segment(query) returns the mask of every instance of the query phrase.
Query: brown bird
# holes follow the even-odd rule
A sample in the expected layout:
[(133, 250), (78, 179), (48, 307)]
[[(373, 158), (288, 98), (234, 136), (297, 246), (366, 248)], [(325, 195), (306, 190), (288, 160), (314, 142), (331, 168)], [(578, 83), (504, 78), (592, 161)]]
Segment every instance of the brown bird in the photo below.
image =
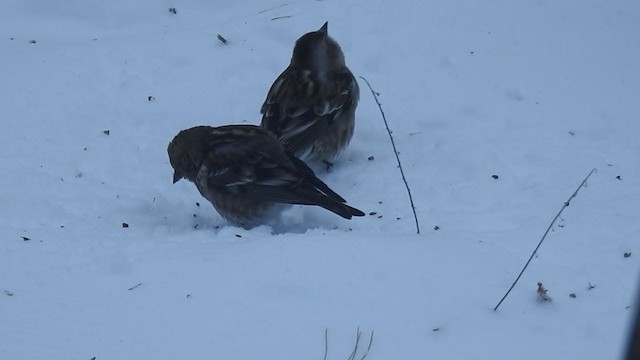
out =
[(353, 135), (355, 123), (355, 112), (359, 98), (359, 87), (355, 78), (345, 63), (344, 55), (338, 43), (328, 35), (328, 23), (325, 23), (319, 30), (305, 34), (296, 41), (290, 64), (274, 82), (261, 109), (263, 118), (260, 126), (275, 134), (278, 139), (287, 151), (304, 160), (321, 160), (330, 166), (331, 160), (347, 147)]
[(263, 223), (270, 215), (274, 205), (278, 203), (291, 204), (314, 205), (320, 206), (348, 220), (354, 216), (364, 216), (363, 212), (345, 204), (346, 201), (315, 176), (314, 172), (302, 161), (287, 153), (272, 134), (257, 126), (249, 125), (230, 125), (221, 127), (199, 126), (181, 131), (169, 144), (168, 151), (170, 162), (175, 171), (173, 178), (174, 183), (184, 177), (195, 184), (202, 196), (211, 202), (220, 215), (233, 224), (250, 227)]

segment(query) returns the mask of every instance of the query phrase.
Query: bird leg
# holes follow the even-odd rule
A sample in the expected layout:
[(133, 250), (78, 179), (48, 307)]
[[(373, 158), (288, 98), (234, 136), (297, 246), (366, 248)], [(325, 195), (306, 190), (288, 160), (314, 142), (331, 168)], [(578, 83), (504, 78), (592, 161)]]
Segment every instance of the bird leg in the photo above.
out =
[(332, 167), (334, 166), (334, 163), (331, 162), (325, 159), (326, 160), (322, 160), (323, 163), (327, 166), (326, 169), (327, 172), (330, 172)]

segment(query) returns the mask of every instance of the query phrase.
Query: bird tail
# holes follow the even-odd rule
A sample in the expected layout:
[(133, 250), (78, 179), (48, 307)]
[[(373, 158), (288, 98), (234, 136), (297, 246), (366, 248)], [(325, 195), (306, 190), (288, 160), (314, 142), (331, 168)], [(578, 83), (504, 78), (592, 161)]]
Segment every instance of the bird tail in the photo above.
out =
[(312, 170), (302, 161), (292, 156), (291, 157), (292, 160), (300, 170), (307, 174), (307, 180), (314, 189), (299, 190), (307, 195), (305, 197), (313, 199), (316, 204), (346, 219), (350, 219), (354, 216), (364, 216), (365, 214), (360, 210), (346, 204), (346, 200), (334, 191), (320, 179), (316, 177)]
[(282, 203), (306, 205), (315, 205), (326, 209), (346, 219), (350, 219), (354, 216), (365, 216), (364, 212), (345, 204), (345, 200), (327, 187), (328, 191), (323, 191), (312, 185), (306, 184), (294, 189), (270, 186), (268, 185), (252, 185), (251, 192), (244, 194), (258, 200)]
[(350, 219), (354, 216), (360, 217), (365, 215), (365, 213), (358, 209), (350, 206), (346, 204), (333, 201), (326, 199), (328, 201), (323, 201), (318, 203), (318, 205), (346, 219)]

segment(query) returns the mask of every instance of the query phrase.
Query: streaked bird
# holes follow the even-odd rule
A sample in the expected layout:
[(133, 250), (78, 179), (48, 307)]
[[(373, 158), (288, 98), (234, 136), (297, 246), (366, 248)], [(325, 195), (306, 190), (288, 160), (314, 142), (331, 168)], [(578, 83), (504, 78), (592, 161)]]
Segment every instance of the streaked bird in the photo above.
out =
[(359, 98), (359, 87), (355, 78), (345, 63), (344, 55), (338, 43), (328, 35), (328, 23), (325, 23), (319, 30), (305, 34), (296, 41), (290, 64), (274, 82), (261, 109), (262, 117), (261, 127), (274, 133), (285, 149), (303, 160), (321, 160), (330, 166), (332, 159), (347, 147), (353, 135), (355, 122), (355, 112)]
[(320, 206), (348, 220), (354, 216), (364, 216), (363, 212), (345, 204), (345, 200), (322, 182), (304, 162), (287, 153), (272, 134), (257, 126), (249, 125), (229, 125), (217, 127), (199, 126), (180, 131), (169, 144), (168, 149), (169, 160), (174, 170), (173, 183), (185, 178), (194, 183), (202, 196), (211, 202), (220, 215), (233, 224), (248, 227), (255, 226), (265, 222), (272, 214), (272, 210), (277, 203), (311, 205)]

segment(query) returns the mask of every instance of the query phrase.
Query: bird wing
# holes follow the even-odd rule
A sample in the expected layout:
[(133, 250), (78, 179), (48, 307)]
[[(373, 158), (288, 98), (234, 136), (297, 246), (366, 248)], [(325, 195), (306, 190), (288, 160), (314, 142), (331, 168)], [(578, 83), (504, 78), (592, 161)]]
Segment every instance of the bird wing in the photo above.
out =
[(218, 141), (210, 145), (208, 152), (199, 169), (197, 182), (202, 190), (213, 187), (220, 191), (236, 194), (240, 194), (262, 200), (282, 203), (299, 204), (312, 204), (316, 205), (320, 202), (328, 200), (344, 204), (345, 200), (332, 190), (323, 182), (315, 176), (314, 172), (302, 161), (284, 151), (277, 141), (260, 128), (262, 134), (258, 133), (245, 136), (234, 137), (227, 134), (223, 141)]
[(346, 68), (341, 71), (324, 74), (322, 78), (308, 70), (296, 70), (290, 67), (281, 74), (272, 86), (264, 103), (261, 110), (263, 116), (261, 126), (275, 134), (286, 150), (297, 154), (309, 146), (331, 126), (340, 110), (350, 102), (357, 101), (358, 93), (358, 85), (350, 71)]
[(317, 205), (325, 208), (349, 220), (353, 216), (364, 216), (363, 212), (345, 204), (346, 201), (322, 182), (304, 162), (284, 151), (282, 147), (272, 135), (260, 128), (246, 128), (236, 133), (227, 131), (224, 137), (214, 137), (202, 162), (198, 171), (196, 183), (201, 193), (207, 193), (212, 190), (241, 195), (245, 198), (278, 203)]
[(221, 135), (213, 133), (205, 149), (205, 155), (201, 161), (198, 173), (198, 182), (202, 183), (235, 193), (242, 192), (245, 187), (254, 184), (262, 184), (272, 186), (280, 186), (292, 182), (301, 181), (289, 157), (274, 137), (263, 129), (253, 126), (234, 125), (234, 126), (221, 127), (213, 131), (220, 131)]

